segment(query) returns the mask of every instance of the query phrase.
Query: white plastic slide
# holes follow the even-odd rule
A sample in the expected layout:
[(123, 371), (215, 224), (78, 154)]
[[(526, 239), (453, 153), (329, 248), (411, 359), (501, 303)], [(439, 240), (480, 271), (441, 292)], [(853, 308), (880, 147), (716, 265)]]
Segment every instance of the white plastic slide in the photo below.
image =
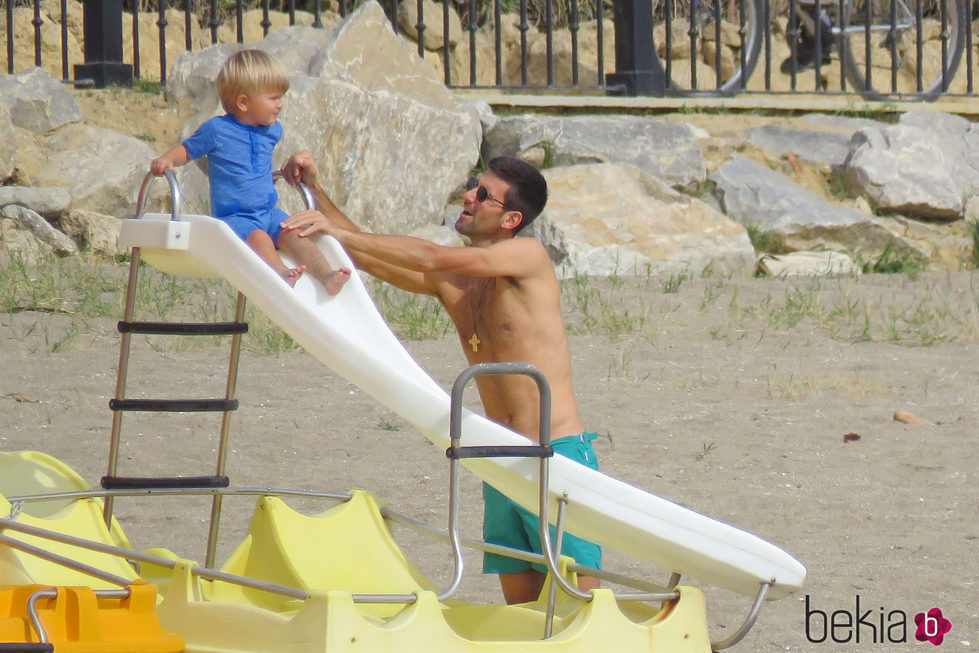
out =
[[(408, 421), (439, 446), (449, 446), (450, 397), (405, 350), (378, 312), (358, 275), (354, 274), (338, 295), (329, 297), (320, 284), (305, 274), (292, 289), (222, 222), (208, 216), (186, 215), (174, 222), (169, 214), (150, 213), (123, 223), (121, 239), (126, 247), (140, 247), (142, 259), (166, 273), (226, 279), (316, 358)], [(566, 528), (577, 535), (673, 571), (752, 597), (758, 593), (761, 582), (773, 582), (766, 598), (774, 601), (802, 588), (806, 568), (783, 550), (745, 531), (707, 517), (557, 455), (550, 462), (551, 517), (557, 514), (557, 498), (567, 493)], [(536, 512), (538, 459), (500, 458), (466, 460), (467, 467), (522, 505)], [(471, 411), (463, 412), (462, 445), (527, 445), (524, 437)], [(333, 267), (354, 267), (340, 245), (333, 238), (321, 237), (317, 243)]]

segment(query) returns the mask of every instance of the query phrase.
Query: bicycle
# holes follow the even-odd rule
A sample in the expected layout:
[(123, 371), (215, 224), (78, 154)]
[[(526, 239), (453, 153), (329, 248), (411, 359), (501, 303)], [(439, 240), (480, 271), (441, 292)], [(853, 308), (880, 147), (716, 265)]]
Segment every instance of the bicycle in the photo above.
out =
[[(971, 0), (789, 0), (789, 18), (786, 33), (790, 52), (781, 69), (792, 78), (806, 70), (830, 65), (833, 51), (838, 55), (841, 71), (841, 91), (853, 90), (870, 99), (907, 95), (930, 100), (947, 91), (960, 63), (967, 43), (971, 48)], [(706, 92), (732, 94), (743, 91), (761, 56), (764, 41), (766, 54), (773, 52), (773, 43), (766, 26), (771, 24), (769, 0), (692, 0), (681, 8), (677, 5), (688, 0), (664, 0), (654, 5), (654, 19), (666, 29), (660, 40), (659, 53), (667, 74), (670, 94)], [(674, 64), (676, 58), (689, 58), (689, 63)]]

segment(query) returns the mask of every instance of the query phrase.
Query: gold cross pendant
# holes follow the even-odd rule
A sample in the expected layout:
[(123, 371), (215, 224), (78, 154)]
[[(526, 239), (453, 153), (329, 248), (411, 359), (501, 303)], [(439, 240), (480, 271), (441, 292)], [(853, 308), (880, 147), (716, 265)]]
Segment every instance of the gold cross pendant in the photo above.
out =
[(472, 352), (478, 352), (478, 346), (481, 342), (476, 333), (474, 332), (472, 336), (468, 341), (472, 348)]

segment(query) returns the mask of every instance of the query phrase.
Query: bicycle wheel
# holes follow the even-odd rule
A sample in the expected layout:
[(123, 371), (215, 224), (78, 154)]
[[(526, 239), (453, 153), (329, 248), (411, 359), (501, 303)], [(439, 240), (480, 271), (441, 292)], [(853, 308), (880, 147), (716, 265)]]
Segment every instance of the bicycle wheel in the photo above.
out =
[(658, 55), (669, 79), (669, 91), (676, 94), (719, 91), (732, 94), (743, 90), (758, 60), (764, 34), (765, 0), (657, 0), (654, 4), (654, 31)]
[(871, 99), (893, 96), (916, 96), (922, 99), (933, 99), (947, 91), (960, 63), (967, 30), (964, 0), (907, 0), (914, 4), (910, 7), (902, 0), (844, 0), (844, 14), (839, 35), (846, 74), (856, 91)]

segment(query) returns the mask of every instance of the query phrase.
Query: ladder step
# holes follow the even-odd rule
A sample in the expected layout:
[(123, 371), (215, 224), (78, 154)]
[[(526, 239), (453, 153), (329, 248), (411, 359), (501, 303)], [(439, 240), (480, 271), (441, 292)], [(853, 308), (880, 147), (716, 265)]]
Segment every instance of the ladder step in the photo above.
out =
[(446, 453), (447, 458), (453, 459), (504, 457), (527, 457), (548, 458), (553, 456), (553, 450), (550, 446), (538, 445), (517, 445), (515, 446), (468, 446), (455, 448), (451, 447), (447, 448)]
[(244, 322), (191, 323), (148, 322), (131, 321), (119, 321), (117, 326), (120, 333), (132, 333), (166, 335), (229, 335), (246, 333), (248, 329), (248, 324)]
[(172, 477), (112, 477), (106, 476), (101, 479), (101, 486), (106, 490), (119, 489), (164, 489), (221, 488), (229, 487), (230, 483), (229, 477), (225, 476)]
[(111, 399), (109, 403), (110, 410), (114, 411), (171, 412), (215, 412), (237, 410), (239, 404), (237, 399)]

